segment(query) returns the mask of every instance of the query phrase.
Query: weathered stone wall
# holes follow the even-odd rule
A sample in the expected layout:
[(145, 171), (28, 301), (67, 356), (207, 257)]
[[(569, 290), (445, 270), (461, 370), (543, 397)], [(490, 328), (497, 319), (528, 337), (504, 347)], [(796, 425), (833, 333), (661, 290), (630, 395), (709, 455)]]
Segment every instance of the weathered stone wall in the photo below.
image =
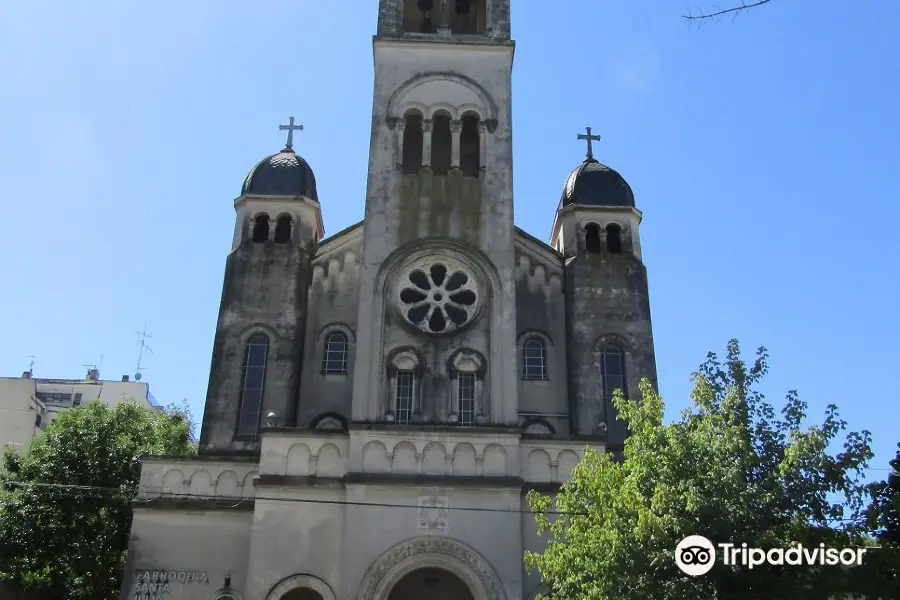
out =
[[(361, 223), (318, 245), (312, 261), (312, 278), (308, 293), (308, 307), (301, 389), (298, 408), (297, 427), (309, 427), (320, 417), (326, 414), (338, 415), (346, 421), (351, 417), (353, 371), (356, 359), (356, 334), (359, 309), (359, 260), (362, 250), (362, 228)], [(327, 374), (323, 372), (326, 338), (333, 332), (343, 332), (348, 338), (347, 374)]]
[[(135, 506), (120, 600), (133, 600), (137, 598), (164, 598), (168, 600), (209, 600), (217, 591), (225, 586), (225, 578), (229, 576), (231, 587), (244, 590), (247, 586), (247, 566), (251, 548), (251, 535), (254, 516), (252, 502), (237, 508), (204, 508), (199, 504), (180, 507), (174, 504), (161, 504), (155, 501)], [(149, 582), (145, 592), (142, 572), (175, 573), (173, 581), (167, 584)], [(156, 592), (150, 591), (156, 585)]]
[(569, 327), (568, 349), (570, 388), (570, 401), (573, 405), (575, 434), (594, 435), (600, 422), (605, 422), (608, 428), (608, 443), (611, 450), (621, 448), (627, 431), (624, 423), (616, 418), (614, 407), (604, 401), (600, 371), (600, 347), (606, 340), (618, 344), (625, 352), (625, 370), (629, 397), (638, 394), (638, 381), (645, 376), (655, 384), (656, 370), (652, 336), (646, 268), (627, 246), (621, 254), (581, 252), (566, 263), (566, 302)]
[[(564, 273), (562, 257), (549, 247), (520, 230), (516, 236), (517, 280), (516, 294), (517, 310), (517, 368), (520, 423), (529, 431), (528, 423), (533, 421), (549, 423), (555, 433), (567, 435), (570, 429), (570, 419), (568, 401), (568, 377), (566, 349), (566, 323), (563, 282)], [(523, 369), (523, 345), (532, 336), (545, 343), (547, 374), (547, 380), (525, 380)]]
[(245, 238), (227, 258), (222, 297), (213, 351), (208, 392), (201, 433), (200, 449), (202, 453), (258, 450), (258, 442), (254, 439), (234, 439), (240, 407), (246, 340), (255, 333), (267, 334), (270, 342), (261, 420), (271, 411), (275, 413), (280, 424), (295, 424), (306, 310), (307, 290), (310, 272), (308, 249), (296, 243), (277, 244), (272, 241), (254, 244)]

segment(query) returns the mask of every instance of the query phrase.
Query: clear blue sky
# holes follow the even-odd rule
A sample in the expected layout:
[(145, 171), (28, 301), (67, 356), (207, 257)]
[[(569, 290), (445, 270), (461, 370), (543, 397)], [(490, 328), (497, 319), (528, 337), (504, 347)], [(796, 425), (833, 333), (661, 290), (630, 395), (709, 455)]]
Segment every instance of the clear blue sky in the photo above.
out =
[[(585, 153), (575, 136), (588, 124), (603, 136), (596, 155), (628, 178), (644, 216), (641, 235), (649, 276), (660, 384), (672, 416), (688, 403), (689, 375), (710, 351), (737, 336), (748, 350), (766, 344), (773, 357), (765, 389), (772, 400), (797, 387), (818, 422), (827, 403), (837, 403), (851, 428), (872, 430), (877, 454), (873, 467), (884, 468), (900, 437), (900, 406), (895, 379), (899, 367), (897, 223), (900, 219), (900, 82), (900, 3), (880, 2), (877, 10), (857, 10), (846, 2), (779, 0), (735, 20), (693, 29), (679, 15), (696, 2), (648, 0), (513, 1), (516, 222), (546, 241), (564, 179)], [(135, 372), (137, 330), (147, 323), (154, 353), (145, 360), (145, 379), (163, 404), (187, 398), (199, 415), (204, 401), (224, 266), (233, 231), (233, 200), (253, 163), (284, 145), (277, 126), (293, 114), (306, 128), (294, 145), (316, 169), (327, 234), (361, 220), (364, 208), (373, 72), (371, 46), (377, 12), (375, 0), (347, 2), (294, 1), (0, 1), (0, 178), (3, 182), (2, 293), (0, 300), (0, 375), (18, 376), (34, 354), (36, 377), (82, 377), (85, 363), (102, 363), (101, 376), (114, 379)]]

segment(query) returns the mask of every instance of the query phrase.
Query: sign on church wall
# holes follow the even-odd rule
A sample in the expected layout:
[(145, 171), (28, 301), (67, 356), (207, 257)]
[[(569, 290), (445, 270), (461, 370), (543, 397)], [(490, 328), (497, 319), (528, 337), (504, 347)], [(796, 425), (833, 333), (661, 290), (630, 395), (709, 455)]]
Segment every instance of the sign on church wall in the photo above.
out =
[(139, 569), (135, 571), (132, 589), (132, 600), (165, 600), (176, 586), (194, 585), (209, 585), (209, 580), (207, 572), (166, 570), (151, 570)]

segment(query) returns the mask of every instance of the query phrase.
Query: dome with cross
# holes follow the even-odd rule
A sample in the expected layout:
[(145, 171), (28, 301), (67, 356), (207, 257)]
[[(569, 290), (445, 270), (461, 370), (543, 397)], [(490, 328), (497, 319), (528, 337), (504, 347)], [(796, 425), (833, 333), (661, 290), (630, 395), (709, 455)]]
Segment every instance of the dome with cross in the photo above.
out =
[(285, 196), (304, 196), (318, 202), (316, 185), (314, 173), (308, 163), (292, 149), (293, 132), (303, 130), (302, 125), (294, 125), (294, 120), (291, 116), (288, 125), (281, 125), (279, 129), (288, 131), (288, 138), (285, 148), (279, 152), (265, 158), (253, 167), (243, 183), (241, 194), (251, 194)]
[(587, 141), (588, 147), (587, 158), (571, 172), (566, 181), (560, 202), (559, 208), (574, 204), (600, 206), (619, 207), (634, 207), (635, 203), (632, 189), (622, 176), (616, 171), (594, 159), (592, 149), (592, 142), (599, 140), (601, 136), (591, 135), (591, 128), (587, 128), (587, 135), (579, 134), (578, 139)]

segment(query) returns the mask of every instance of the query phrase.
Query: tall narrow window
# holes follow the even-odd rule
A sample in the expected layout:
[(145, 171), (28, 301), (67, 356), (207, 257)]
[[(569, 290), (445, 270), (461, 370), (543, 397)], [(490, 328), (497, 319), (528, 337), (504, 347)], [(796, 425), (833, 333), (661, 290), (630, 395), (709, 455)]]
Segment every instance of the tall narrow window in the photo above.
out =
[(451, 402), (448, 416), (450, 421), (464, 426), (471, 426), (485, 421), (483, 390), (486, 361), (480, 353), (463, 347), (452, 354), (448, 363), (451, 386)]
[(253, 436), (258, 433), (264, 390), (268, 348), (268, 338), (260, 333), (251, 337), (246, 344), (243, 374), (243, 386), (240, 407), (237, 434), (241, 436)]
[(458, 380), (459, 406), (459, 423), (464, 426), (470, 426), (475, 423), (476, 403), (476, 389), (475, 385), (476, 379), (474, 373), (458, 373)]
[(436, 114), (433, 119), (433, 124), (431, 145), (431, 166), (435, 175), (447, 175), (451, 165), (451, 147), (452, 143), (451, 124), (450, 116), (445, 114)]
[(412, 422), (413, 410), (414, 410), (415, 378), (413, 371), (398, 371), (396, 381), (396, 423), (401, 424), (408, 424)]
[(341, 332), (333, 332), (326, 338), (324, 350), (323, 369), (323, 373), (328, 374), (347, 374), (348, 341), (347, 336)]
[(537, 338), (530, 338), (525, 343), (523, 347), (523, 379), (528, 380), (547, 380), (546, 348), (543, 341)]
[(291, 217), (287, 215), (282, 215), (277, 220), (274, 238), (274, 242), (280, 244), (286, 243), (290, 240), (291, 234)]
[(269, 232), (269, 216), (265, 214), (261, 214), (255, 218), (255, 221), (252, 238), (253, 243), (261, 243), (268, 240)]
[(597, 253), (601, 252), (602, 246), (600, 236), (600, 229), (598, 225), (594, 223), (589, 223), (585, 228), (585, 243), (586, 251), (592, 253)]
[(608, 224), (606, 227), (606, 244), (608, 253), (622, 253), (622, 242), (621, 235), (622, 231), (619, 225), (615, 224)]
[(404, 174), (417, 174), (421, 168), (423, 155), (423, 138), (422, 115), (416, 112), (409, 112), (405, 118), (405, 125), (403, 133), (402, 165)]
[(468, 115), (463, 117), (462, 122), (462, 128), (460, 138), (460, 167), (464, 175), (472, 177), (478, 177), (481, 165), (479, 130), (479, 120), (477, 116)]
[(602, 347), (601, 352), (601, 378), (602, 382), (604, 399), (611, 402), (616, 389), (622, 390), (623, 394), (627, 394), (625, 375), (625, 359), (623, 351), (617, 346), (613, 344), (607, 344)]

